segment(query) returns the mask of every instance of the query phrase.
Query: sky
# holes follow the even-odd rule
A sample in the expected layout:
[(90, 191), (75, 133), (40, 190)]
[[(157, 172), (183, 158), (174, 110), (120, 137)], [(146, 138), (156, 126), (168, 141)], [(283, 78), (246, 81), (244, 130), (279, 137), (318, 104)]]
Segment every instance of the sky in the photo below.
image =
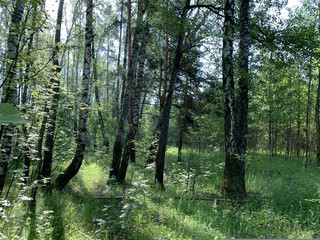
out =
[[(287, 8), (289, 8), (293, 9), (302, 5), (299, 0), (288, 0), (288, 3)], [(281, 14), (282, 12), (282, 17), (284, 18), (288, 18), (288, 11), (286, 9), (282, 9)]]

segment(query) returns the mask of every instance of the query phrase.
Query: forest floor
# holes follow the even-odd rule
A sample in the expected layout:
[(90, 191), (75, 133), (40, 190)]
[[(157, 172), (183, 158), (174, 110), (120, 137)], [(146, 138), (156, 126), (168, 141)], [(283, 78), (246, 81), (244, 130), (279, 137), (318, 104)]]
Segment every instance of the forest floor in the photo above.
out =
[(88, 154), (79, 173), (62, 192), (54, 191), (50, 194), (40, 193), (37, 199), (36, 211), (31, 212), (26, 210), (28, 205), (28, 188), (16, 185), (13, 190), (21, 197), (2, 204), (0, 214), (0, 239), (142, 239), (199, 239), (204, 240), (238, 238), (290, 238), (303, 239), (320, 238), (320, 173), (312, 167), (304, 168), (303, 157), (299, 160), (286, 160), (281, 156), (274, 156), (268, 168), (268, 153), (249, 154), (247, 163), (246, 184), (249, 197), (247, 202), (224, 201), (219, 195), (224, 164), (223, 154), (211, 151), (183, 150), (182, 155), (182, 163), (177, 163), (177, 148), (169, 148), (167, 152), (165, 176), (165, 191), (160, 190), (153, 181), (154, 166), (145, 167), (143, 162), (131, 164), (128, 171), (126, 184), (107, 185), (109, 160), (103, 160), (102, 153)]

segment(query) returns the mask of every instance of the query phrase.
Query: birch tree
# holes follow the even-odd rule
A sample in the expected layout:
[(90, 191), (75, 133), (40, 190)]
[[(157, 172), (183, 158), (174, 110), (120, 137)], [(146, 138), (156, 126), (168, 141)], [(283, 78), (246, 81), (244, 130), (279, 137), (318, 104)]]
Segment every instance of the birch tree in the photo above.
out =
[[(141, 37), (142, 28), (141, 23), (143, 21), (143, 17), (145, 10), (145, 8), (143, 4), (143, 0), (138, 0), (138, 9), (137, 24), (134, 33), (132, 44), (131, 51), (132, 49), (131, 56), (129, 59), (128, 64), (127, 83), (124, 90), (124, 93), (122, 102), (120, 115), (117, 127), (117, 133), (113, 149), (113, 156), (111, 166), (110, 175), (109, 173), (110, 178), (114, 177), (118, 179), (120, 165), (123, 148), (124, 141), (125, 125), (128, 119), (128, 115), (130, 107), (130, 101), (132, 93), (132, 89), (136, 76), (137, 63), (139, 50), (139, 45)], [(130, 41), (127, 42), (130, 44)]]
[[(22, 19), (24, 13), (25, 5), (25, 1), (21, 0), (16, 0), (15, 2), (13, 11), (11, 17), (11, 22), (7, 41), (6, 76), (3, 83), (5, 85), (4, 87), (3, 98), (2, 103), (7, 103), (11, 104), (16, 107), (17, 103), (17, 88), (18, 80), (16, 74), (17, 61), (19, 52), (19, 30)], [(5, 182), (5, 178), (7, 174), (8, 166), (12, 150), (13, 142), (13, 137), (15, 130), (15, 126), (11, 124), (1, 127), (0, 139), (1, 143), (0, 162), (0, 195), (1, 195)]]
[(249, 0), (241, 0), (240, 5), (240, 49), (239, 53), (240, 57), (239, 72), (238, 93), (235, 92), (234, 75), (234, 58), (233, 54), (234, 34), (234, 28), (235, 22), (234, 11), (235, 5), (234, 0), (226, 0), (224, 10), (225, 19), (224, 24), (222, 59), (223, 77), (223, 86), (225, 98), (224, 107), (225, 114), (224, 118), (225, 138), (225, 164), (222, 189), (223, 196), (230, 198), (246, 198), (245, 179), (245, 161), (247, 134), (248, 97), (248, 70), (249, 48)]
[(83, 76), (81, 90), (81, 100), (80, 107), (78, 128), (77, 137), (77, 145), (75, 154), (73, 159), (71, 163), (65, 170), (65, 171), (58, 176), (55, 183), (55, 187), (58, 189), (63, 189), (68, 183), (78, 172), (82, 164), (85, 152), (87, 139), (87, 122), (88, 118), (90, 101), (89, 90), (91, 70), (92, 54), (92, 46), (94, 37), (93, 34), (93, 0), (87, 0), (86, 18), (85, 39), (85, 50), (84, 59)]
[(59, 102), (60, 82), (60, 76), (59, 76), (61, 69), (59, 61), (59, 54), (61, 42), (61, 32), (63, 13), (64, 4), (64, 0), (60, 0), (59, 2), (57, 18), (55, 36), (55, 44), (52, 55), (53, 63), (53, 76), (50, 81), (50, 84), (53, 91), (52, 101), (50, 109), (47, 109), (47, 113), (49, 114), (48, 121), (47, 133), (45, 142), (43, 164), (42, 162), (41, 176), (48, 179), (50, 183), (52, 160), (53, 155), (54, 139), (54, 135), (56, 126), (57, 110)]

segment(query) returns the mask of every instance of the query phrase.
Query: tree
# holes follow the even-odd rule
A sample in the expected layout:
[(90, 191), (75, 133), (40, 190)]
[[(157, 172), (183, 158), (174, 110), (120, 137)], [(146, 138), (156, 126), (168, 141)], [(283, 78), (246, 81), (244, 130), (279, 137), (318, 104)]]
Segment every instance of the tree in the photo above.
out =
[[(18, 81), (16, 78), (16, 70), (17, 62), (19, 54), (19, 44), (20, 26), (24, 12), (25, 5), (25, 1), (21, 0), (16, 0), (15, 3), (11, 18), (11, 22), (7, 42), (7, 56), (6, 77), (4, 80), (5, 87), (4, 90), (4, 95), (2, 103), (7, 103), (17, 106), (17, 85)], [(10, 124), (5, 126), (1, 126), (0, 137), (1, 144), (0, 163), (0, 195), (1, 195), (5, 182), (5, 178), (7, 174), (8, 168), (8, 164), (10, 160), (13, 142), (13, 137), (15, 130), (15, 126), (12, 124)]]
[(246, 197), (245, 180), (245, 162), (247, 131), (248, 97), (248, 68), (249, 46), (249, 0), (242, 0), (240, 8), (240, 60), (241, 62), (239, 66), (239, 93), (235, 92), (234, 81), (234, 59), (233, 54), (234, 32), (234, 6), (235, 8), (234, 0), (226, 0), (224, 11), (225, 16), (223, 42), (223, 80), (225, 99), (225, 164), (222, 189), (222, 192), (225, 197), (239, 199)]
[(165, 155), (167, 144), (168, 133), (170, 112), (171, 108), (176, 84), (180, 67), (182, 54), (183, 50), (183, 44), (185, 36), (185, 30), (187, 18), (187, 14), (189, 10), (190, 4), (190, 0), (186, 0), (181, 15), (178, 29), (178, 33), (177, 42), (174, 61), (173, 63), (171, 75), (169, 83), (169, 87), (165, 101), (162, 109), (160, 115), (160, 130), (159, 143), (158, 150), (156, 158), (156, 166), (155, 181), (161, 185), (161, 187), (164, 187), (163, 177), (164, 173), (164, 167)]
[[(121, 108), (120, 116), (117, 127), (117, 133), (113, 149), (113, 156), (111, 166), (110, 175), (109, 173), (110, 178), (114, 177), (118, 180), (122, 153), (123, 149), (124, 134), (125, 130), (125, 125), (128, 118), (130, 106), (130, 102), (134, 83), (136, 76), (137, 62), (139, 50), (139, 44), (141, 39), (142, 27), (141, 23), (146, 9), (144, 6), (144, 0), (138, 0), (138, 9), (137, 24), (134, 33), (132, 45), (131, 51), (131, 56), (127, 59), (129, 59), (128, 64), (127, 83), (124, 88), (124, 93)], [(129, 40), (128, 44), (131, 42)]]
[(92, 45), (94, 40), (93, 33), (93, 0), (87, 0), (86, 18), (85, 39), (85, 52), (84, 59), (83, 74), (81, 96), (81, 103), (80, 108), (77, 138), (77, 145), (75, 154), (71, 164), (67, 167), (65, 171), (58, 176), (55, 183), (55, 187), (59, 189), (63, 189), (68, 183), (78, 172), (82, 164), (85, 152), (87, 139), (87, 123), (89, 111), (90, 100), (89, 89), (91, 69), (92, 53)]
[(135, 152), (134, 145), (135, 137), (137, 133), (139, 125), (140, 115), (140, 110), (139, 112), (140, 106), (141, 98), (144, 82), (144, 72), (146, 56), (146, 47), (148, 39), (149, 31), (148, 23), (146, 22), (143, 30), (143, 34), (141, 42), (139, 49), (139, 62), (138, 60), (139, 65), (137, 77), (134, 83), (133, 94), (133, 115), (132, 122), (129, 127), (129, 131), (126, 138), (126, 142), (119, 171), (119, 175), (117, 181), (121, 182), (125, 180), (129, 157), (130, 157), (130, 152)]
[[(319, 70), (318, 77), (318, 85), (316, 101), (316, 116), (315, 114), (316, 122), (317, 140), (316, 157), (316, 167), (320, 167), (320, 68), (318, 65)], [(320, 34), (320, 11), (319, 13), (319, 28), (318, 30)], [(320, 10), (320, 1), (319, 3), (319, 12)]]
[(51, 107), (46, 109), (46, 111), (49, 115), (48, 119), (44, 122), (48, 122), (47, 135), (46, 135), (44, 155), (41, 172), (40, 175), (44, 178), (48, 179), (48, 183), (50, 182), (52, 161), (53, 154), (54, 140), (54, 135), (56, 126), (57, 110), (59, 102), (60, 82), (60, 78), (59, 74), (61, 70), (59, 59), (59, 54), (61, 42), (61, 31), (63, 14), (64, 4), (64, 0), (60, 0), (59, 3), (57, 18), (55, 37), (54, 40), (55, 44), (52, 55), (54, 69), (53, 67), (53, 76), (50, 82), (50, 87), (52, 88), (53, 92)]

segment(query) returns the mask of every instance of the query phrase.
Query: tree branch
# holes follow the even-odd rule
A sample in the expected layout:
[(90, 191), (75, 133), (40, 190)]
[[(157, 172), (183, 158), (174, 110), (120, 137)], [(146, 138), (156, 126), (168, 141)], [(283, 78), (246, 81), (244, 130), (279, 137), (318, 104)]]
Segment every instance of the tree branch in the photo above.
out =
[(206, 8), (217, 15), (221, 17), (224, 17), (224, 15), (219, 12), (222, 12), (223, 10), (223, 8), (217, 7), (213, 5), (197, 4), (193, 5), (188, 6), (188, 9), (201, 8)]

